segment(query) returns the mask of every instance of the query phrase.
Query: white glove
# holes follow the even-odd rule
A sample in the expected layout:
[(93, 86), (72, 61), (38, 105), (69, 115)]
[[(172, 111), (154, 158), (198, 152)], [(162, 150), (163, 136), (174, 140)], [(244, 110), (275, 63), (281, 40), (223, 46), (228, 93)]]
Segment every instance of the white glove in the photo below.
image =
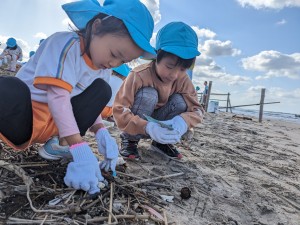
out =
[(167, 124), (172, 125), (173, 129), (177, 131), (178, 131), (178, 132), (180, 136), (180, 137), (187, 132), (188, 126), (184, 119), (180, 116), (176, 116), (172, 119), (167, 121), (162, 121)]
[(152, 122), (148, 122), (145, 129), (147, 134), (155, 141), (162, 144), (174, 144), (180, 141), (180, 137), (181, 137), (176, 130), (170, 130), (166, 128), (161, 127), (159, 124)]
[(104, 180), (101, 174), (97, 159), (90, 148), (86, 142), (70, 146), (70, 151), (73, 157), (74, 162), (70, 162), (68, 165), (66, 174), (64, 178), (64, 181), (66, 185), (75, 189), (81, 189), (89, 192), (89, 194), (94, 194), (101, 191), (98, 187), (98, 182)]
[(103, 169), (104, 168), (107, 172), (110, 168), (115, 176), (116, 172), (116, 166), (118, 158), (118, 152), (119, 154), (118, 146), (115, 139), (111, 137), (111, 136), (106, 128), (102, 128), (98, 130), (96, 134), (96, 138), (98, 146), (98, 151), (104, 156), (104, 160), (100, 164), (101, 169)]

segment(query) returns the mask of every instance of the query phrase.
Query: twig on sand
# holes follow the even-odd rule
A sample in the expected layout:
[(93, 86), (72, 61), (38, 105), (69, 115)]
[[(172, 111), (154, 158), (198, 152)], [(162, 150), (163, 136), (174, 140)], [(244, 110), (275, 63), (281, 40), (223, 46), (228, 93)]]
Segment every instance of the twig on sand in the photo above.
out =
[(113, 181), (110, 185), (110, 198), (109, 211), (108, 224), (111, 224), (112, 207), (113, 203), (113, 196), (114, 188), (114, 184)]
[(194, 211), (193, 216), (195, 216), (196, 212), (197, 209), (200, 201), (199, 197), (197, 200), (197, 201)]
[(162, 212), (163, 210), (164, 220), (164, 225), (168, 225), (167, 216), (166, 212), (163, 208)]
[(36, 209), (33, 205), (32, 201), (30, 197), (30, 187), (33, 183), (31, 177), (27, 176), (25, 171), (21, 168), (15, 165), (9, 163), (2, 160), (0, 160), (0, 167), (4, 168), (12, 172), (13, 172), (21, 178), (25, 184), (27, 189), (27, 191), (26, 195), (29, 202), (31, 208), (34, 212), (39, 213), (47, 213), (60, 214), (70, 212), (79, 212), (81, 211), (80, 208), (76, 207), (71, 207), (66, 209), (56, 210), (42, 210)]
[(204, 203), (203, 208), (201, 212), (201, 217), (203, 218), (204, 211), (205, 211), (208, 199), (209, 198), (206, 198)]
[(179, 173), (173, 174), (161, 176), (153, 178), (146, 179), (142, 180), (134, 181), (129, 183), (130, 185), (135, 184), (140, 184), (154, 181), (160, 179), (170, 178), (173, 177), (180, 176), (184, 174), (185, 173), (181, 172)]

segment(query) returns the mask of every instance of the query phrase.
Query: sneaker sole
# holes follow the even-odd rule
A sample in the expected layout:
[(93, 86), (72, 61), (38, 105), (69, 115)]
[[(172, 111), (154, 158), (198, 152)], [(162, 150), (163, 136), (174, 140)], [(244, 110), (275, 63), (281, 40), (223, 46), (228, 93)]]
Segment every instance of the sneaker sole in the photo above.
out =
[(158, 152), (162, 154), (168, 158), (171, 159), (178, 159), (179, 160), (183, 158), (183, 155), (181, 153), (176, 157), (172, 157), (168, 155), (164, 152), (162, 151), (158, 148), (152, 145), (151, 145), (150, 149), (154, 151)]
[(140, 157), (136, 157), (133, 155), (125, 156), (121, 155), (124, 159), (136, 161), (138, 161), (142, 158)]
[(52, 155), (52, 154), (47, 153), (45, 149), (43, 148), (45, 147), (41, 147), (38, 151), (39, 154), (42, 158), (50, 160), (58, 160), (64, 158), (63, 156)]

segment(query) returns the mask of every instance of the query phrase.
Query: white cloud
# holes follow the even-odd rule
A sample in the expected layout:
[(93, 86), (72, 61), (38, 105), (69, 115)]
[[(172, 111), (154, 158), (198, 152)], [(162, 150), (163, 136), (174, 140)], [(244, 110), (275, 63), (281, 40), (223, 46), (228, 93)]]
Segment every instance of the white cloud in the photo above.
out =
[(204, 44), (201, 49), (206, 55), (211, 56), (226, 56), (224, 55), (235, 56), (241, 54), (241, 50), (236, 49), (232, 47), (232, 45), (231, 41), (227, 40), (228, 41), (223, 42), (219, 40), (206, 40), (204, 43)]
[(235, 85), (241, 85), (246, 84), (251, 82), (251, 78), (244, 76), (231, 74), (226, 72), (224, 68), (220, 67), (212, 58), (206, 56), (202, 56), (198, 58), (197, 57), (195, 68), (194, 66), (193, 73), (193, 81), (194, 79), (197, 83), (197, 80), (201, 79), (202, 80), (204, 79), (218, 82), (218, 83), (222, 82), (225, 84), (230, 86)]
[(237, 0), (238, 3), (243, 7), (250, 6), (255, 8), (256, 9), (262, 9), (266, 8), (275, 9), (281, 9), (287, 7), (300, 7), (300, 0)]
[(46, 39), (47, 37), (47, 35), (46, 34), (42, 32), (39, 32), (35, 34), (34, 37), (40, 39)]
[(298, 100), (300, 95), (300, 88), (294, 89), (295, 90), (290, 90), (284, 89), (280, 87), (274, 87), (256, 86), (250, 86), (246, 91), (244, 98), (253, 99), (260, 99), (261, 91), (262, 87), (266, 89), (266, 95), (267, 101), (279, 101), (283, 103), (287, 103), (285, 102), (290, 101)]
[(276, 25), (280, 26), (286, 24), (288, 22), (284, 19), (281, 20), (277, 22), (276, 21)]
[(201, 29), (197, 26), (192, 26), (193, 29), (196, 33), (198, 37), (199, 38), (212, 39), (216, 37), (216, 33), (208, 29), (203, 29), (203, 28)]
[(265, 86), (261, 86), (260, 85), (256, 86), (252, 86), (248, 88), (248, 91), (257, 91), (263, 89), (261, 88), (265, 88)]
[(150, 12), (153, 18), (155, 24), (156, 24), (161, 20), (161, 16), (159, 8), (159, 0), (141, 0), (142, 3), (145, 4), (145, 5)]
[(269, 51), (263, 51), (258, 54), (251, 57), (245, 58), (242, 59), (242, 64), (243, 68), (247, 70), (251, 70), (265, 73), (264, 74), (256, 77), (257, 80), (262, 79), (267, 79), (273, 77), (286, 77), (294, 79), (300, 79), (300, 53), (289, 54), (291, 55), (281, 53), (277, 51), (271, 50)]

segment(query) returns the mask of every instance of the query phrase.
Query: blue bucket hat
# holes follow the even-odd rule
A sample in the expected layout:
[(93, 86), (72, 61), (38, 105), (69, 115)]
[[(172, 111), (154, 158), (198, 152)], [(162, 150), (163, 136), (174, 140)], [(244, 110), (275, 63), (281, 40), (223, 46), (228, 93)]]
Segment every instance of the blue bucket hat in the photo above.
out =
[(39, 45), (41, 45), (41, 43), (46, 39), (42, 39), (39, 41)]
[(112, 70), (125, 77), (127, 77), (130, 71), (131, 70), (129, 66), (125, 64), (123, 64), (118, 67), (112, 68)]
[(17, 42), (16, 43), (16, 39), (15, 39), (11, 37), (12, 38), (8, 38), (6, 44), (7, 46), (11, 48), (16, 46)]
[(144, 54), (142, 56), (145, 58), (154, 58), (156, 55), (154, 48), (149, 43), (152, 36), (154, 26), (154, 22), (152, 17), (145, 5), (138, 0), (106, 0), (102, 7), (97, 0), (81, 0), (83, 1), (73, 2), (62, 5), (63, 10), (65, 11), (70, 19), (77, 28), (81, 30), (85, 28), (87, 23), (95, 16), (100, 13), (102, 13), (113, 16), (121, 20), (122, 20), (130, 34), (131, 37), (134, 41), (140, 48), (144, 50)]
[(29, 53), (29, 57), (33, 56), (35, 53), (35, 51), (30, 51)]
[(196, 33), (191, 27), (186, 24), (182, 22), (171, 22), (160, 29), (156, 37), (156, 51), (161, 49), (167, 52), (174, 54), (179, 57), (185, 59), (190, 59), (200, 55), (201, 54), (198, 50), (198, 38)]

